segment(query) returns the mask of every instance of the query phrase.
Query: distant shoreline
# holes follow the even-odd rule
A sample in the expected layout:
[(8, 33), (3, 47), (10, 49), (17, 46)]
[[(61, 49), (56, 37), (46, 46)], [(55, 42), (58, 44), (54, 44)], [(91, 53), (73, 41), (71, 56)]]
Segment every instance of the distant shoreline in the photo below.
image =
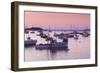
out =
[(32, 27), (30, 28), (25, 28), (26, 32), (27, 30), (36, 31), (36, 30), (39, 31), (90, 31), (90, 29), (86, 28), (88, 29), (45, 29), (37, 27)]

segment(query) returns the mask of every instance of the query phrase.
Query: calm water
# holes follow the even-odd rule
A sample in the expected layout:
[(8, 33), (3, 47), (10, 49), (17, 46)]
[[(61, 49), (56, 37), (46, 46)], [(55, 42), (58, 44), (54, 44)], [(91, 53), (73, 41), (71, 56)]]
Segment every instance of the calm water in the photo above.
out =
[[(25, 61), (36, 61), (51, 60), (60, 60), (75, 59), (85, 59), (90, 58), (90, 36), (86, 37), (84, 37), (80, 35), (79, 36), (78, 40), (77, 40), (73, 38), (69, 38), (68, 41), (68, 49), (70, 50), (66, 51), (57, 51), (54, 53), (53, 53), (49, 50), (37, 50), (33, 47), (27, 48), (25, 48)], [(34, 33), (32, 34), (33, 33), (25, 34), (25, 39), (29, 36), (33, 38), (33, 39), (37, 39), (38, 43), (36, 44), (45, 43), (43, 44), (48, 43), (44, 40), (46, 39), (42, 39), (38, 36), (39, 37), (35, 36), (39, 33), (37, 31), (35, 35)], [(54, 34), (54, 32), (50, 33), (50, 35), (56, 39), (58, 39), (53, 36)], [(59, 39), (56, 41), (60, 42), (63, 41)], [(59, 33), (61, 32), (57, 32), (55, 33)]]

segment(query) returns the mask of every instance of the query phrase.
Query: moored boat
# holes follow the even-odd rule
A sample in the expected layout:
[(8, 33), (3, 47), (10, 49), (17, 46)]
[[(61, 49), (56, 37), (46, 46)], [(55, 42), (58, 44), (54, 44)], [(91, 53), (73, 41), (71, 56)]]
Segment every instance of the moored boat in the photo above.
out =
[(28, 36), (27, 40), (24, 41), (24, 47), (31, 47), (36, 45), (37, 40), (33, 40), (29, 37)]
[(51, 38), (47, 40), (51, 43), (43, 44), (39, 44), (35, 46), (36, 49), (43, 50), (45, 49), (50, 50), (67, 50), (68, 48), (68, 39), (65, 39), (64, 37), (63, 42), (58, 42), (55, 40), (52, 39), (54, 38)]

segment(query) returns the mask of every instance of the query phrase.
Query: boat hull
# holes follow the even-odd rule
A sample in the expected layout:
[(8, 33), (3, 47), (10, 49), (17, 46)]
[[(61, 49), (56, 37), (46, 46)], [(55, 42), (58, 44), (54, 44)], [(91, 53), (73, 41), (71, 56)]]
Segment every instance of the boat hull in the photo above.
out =
[(37, 41), (35, 40), (28, 40), (24, 41), (24, 46), (26, 47), (30, 47), (35, 46)]
[(63, 50), (68, 48), (67, 44), (61, 43), (56, 43), (52, 44), (40, 44), (35, 46), (36, 48), (37, 49), (42, 50), (46, 49), (51, 50)]

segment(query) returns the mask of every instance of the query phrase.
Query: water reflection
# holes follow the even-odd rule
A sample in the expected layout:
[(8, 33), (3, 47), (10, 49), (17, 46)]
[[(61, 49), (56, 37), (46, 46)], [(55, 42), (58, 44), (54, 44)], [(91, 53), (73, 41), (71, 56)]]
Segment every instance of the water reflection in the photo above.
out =
[(66, 56), (67, 58), (67, 54), (69, 50), (68, 49), (64, 50), (48, 50), (44, 49), (46, 50), (41, 50), (35, 48), (35, 47), (31, 47), (29, 48), (25, 48), (25, 61), (37, 61), (50, 60), (55, 60), (59, 59), (57, 60), (64, 59), (65, 59)]

